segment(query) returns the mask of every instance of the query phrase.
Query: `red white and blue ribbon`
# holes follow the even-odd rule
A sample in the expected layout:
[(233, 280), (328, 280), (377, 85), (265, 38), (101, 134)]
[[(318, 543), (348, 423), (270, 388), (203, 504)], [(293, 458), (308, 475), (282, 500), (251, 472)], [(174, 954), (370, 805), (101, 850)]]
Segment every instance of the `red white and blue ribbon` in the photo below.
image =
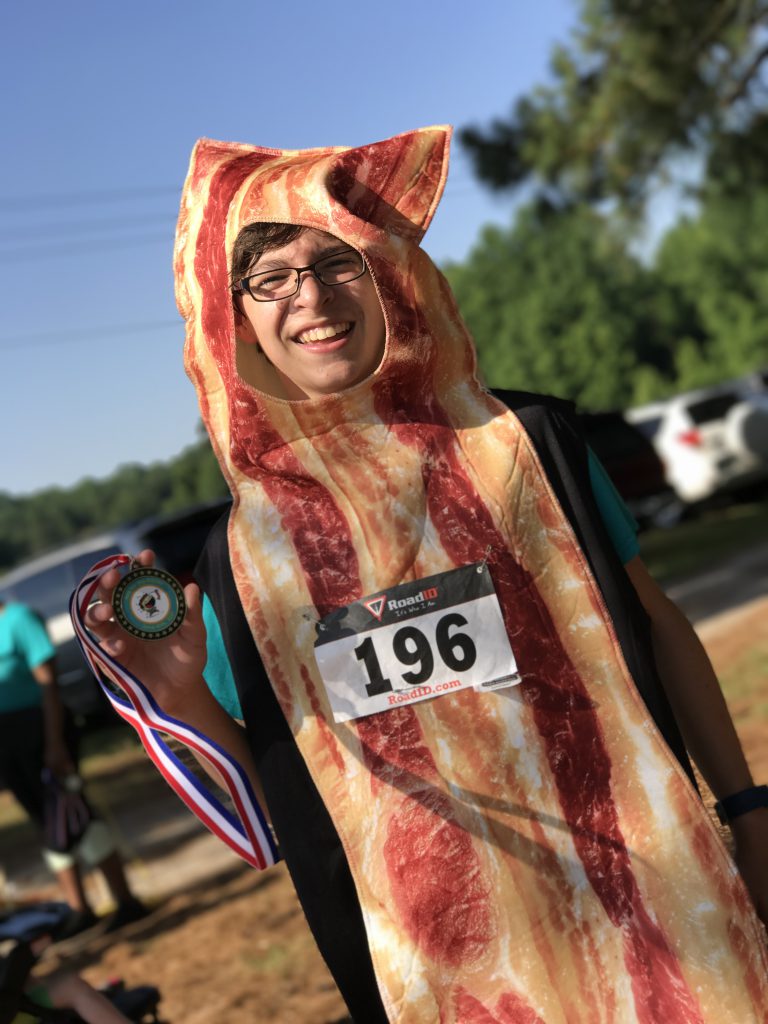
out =
[[(108, 570), (132, 564), (132, 557), (125, 555), (113, 555), (96, 563), (77, 586), (70, 600), (70, 612), (76, 636), (84, 656), (106, 696), (116, 711), (135, 728), (149, 756), (170, 786), (202, 823), (251, 866), (262, 870), (276, 863), (279, 856), (265, 818), (243, 768), (227, 751), (196, 729), (164, 713), (145, 686), (121, 664), (102, 649), (85, 627), (84, 616), (98, 589), (100, 579)], [(210, 762), (218, 772), (237, 812), (237, 818), (189, 770), (164, 741), (163, 735), (171, 736)], [(103, 681), (103, 675), (114, 682), (126, 696), (117, 695)]]

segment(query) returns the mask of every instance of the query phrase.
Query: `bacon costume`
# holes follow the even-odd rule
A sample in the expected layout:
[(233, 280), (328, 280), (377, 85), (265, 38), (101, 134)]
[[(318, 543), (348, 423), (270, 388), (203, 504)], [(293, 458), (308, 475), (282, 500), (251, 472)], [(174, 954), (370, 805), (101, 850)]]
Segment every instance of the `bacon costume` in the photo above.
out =
[[(445, 281), (418, 244), (434, 213), (447, 175), (449, 130), (438, 126), (355, 149), (280, 151), (202, 140), (195, 149), (182, 200), (175, 257), (178, 305), (187, 323), (186, 362), (217, 457), (234, 496), (227, 546), (240, 603), (288, 727), (339, 835), (354, 883), (383, 1005), (390, 1021), (405, 1024), (747, 1024), (768, 1021), (768, 963), (750, 899), (680, 762), (685, 756), (652, 667), (642, 616), (590, 515), (576, 508), (580, 476), (568, 457), (576, 448), (565, 407), (512, 394), (505, 405), (478, 382), (474, 349)], [(520, 686), (487, 693), (469, 689), (349, 721), (335, 722), (315, 658), (316, 620), (367, 596), (486, 559), (522, 678)], [(241, 228), (257, 220), (293, 223), (330, 232), (363, 253), (379, 294), (387, 325), (385, 354), (377, 372), (348, 391), (305, 402), (284, 402), (272, 368), (255, 346), (238, 342), (227, 280), (233, 244)]]

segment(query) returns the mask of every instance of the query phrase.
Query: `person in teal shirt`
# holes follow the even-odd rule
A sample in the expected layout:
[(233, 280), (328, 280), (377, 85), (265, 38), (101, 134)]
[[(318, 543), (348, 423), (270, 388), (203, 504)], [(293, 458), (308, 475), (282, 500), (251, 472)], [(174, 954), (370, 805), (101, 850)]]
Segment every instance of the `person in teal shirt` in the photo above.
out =
[[(0, 600), (0, 776), (31, 819), (42, 829), (44, 825), (46, 796), (43, 773), (46, 768), (57, 780), (76, 775), (76, 734), (60, 700), (55, 669), (55, 651), (41, 618), (25, 604)], [(64, 852), (43, 848), (44, 860), (57, 878), (72, 912), (57, 936), (62, 938), (98, 923), (84, 890), (79, 860), (89, 866), (97, 866), (104, 876), (118, 907), (106, 925), (113, 929), (143, 916), (147, 909), (132, 894), (111, 832), (102, 820), (94, 818), (73, 850)]]

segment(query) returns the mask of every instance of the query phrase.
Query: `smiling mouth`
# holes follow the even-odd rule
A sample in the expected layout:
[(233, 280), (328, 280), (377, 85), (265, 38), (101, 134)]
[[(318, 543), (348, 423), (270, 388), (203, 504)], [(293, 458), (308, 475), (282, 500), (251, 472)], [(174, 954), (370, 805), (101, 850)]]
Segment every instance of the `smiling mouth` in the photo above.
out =
[(349, 332), (352, 327), (352, 322), (341, 322), (321, 327), (311, 328), (298, 334), (295, 338), (295, 342), (302, 345), (329, 341), (338, 339)]

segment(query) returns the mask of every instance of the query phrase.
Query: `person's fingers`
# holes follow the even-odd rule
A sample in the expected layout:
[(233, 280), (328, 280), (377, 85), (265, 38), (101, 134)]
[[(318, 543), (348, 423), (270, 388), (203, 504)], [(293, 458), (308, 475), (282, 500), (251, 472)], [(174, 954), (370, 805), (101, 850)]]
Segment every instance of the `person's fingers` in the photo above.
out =
[(39, 936), (31, 940), (30, 947), (34, 955), (39, 957), (52, 942), (51, 936), (46, 934), (46, 935)]
[(189, 583), (184, 588), (184, 593), (187, 610), (188, 621), (199, 621), (202, 616), (202, 601), (199, 587), (194, 583)]
[(111, 602), (112, 592), (117, 585), (121, 578), (121, 573), (117, 568), (113, 568), (104, 573), (99, 580), (99, 587), (96, 595), (98, 599), (107, 603)]
[(116, 626), (112, 629), (107, 637), (99, 637), (99, 645), (104, 652), (113, 657), (119, 660), (127, 654), (131, 638), (119, 627)]
[(111, 604), (105, 602), (101, 602), (92, 605), (87, 609), (85, 618), (87, 626), (93, 626), (97, 627), (102, 624), (111, 620), (113, 615), (113, 610)]
[(98, 635), (99, 646), (108, 654), (116, 656), (119, 654), (123, 654), (126, 648), (126, 641), (127, 635), (123, 629), (115, 624), (110, 624), (103, 628)]
[[(99, 579), (99, 586), (95, 596), (97, 600), (101, 601), (107, 605), (111, 605), (113, 592), (125, 573), (118, 568), (114, 568), (105, 572)], [(155, 553), (150, 549), (143, 549), (135, 558), (135, 562), (142, 566), (153, 566), (155, 559)]]
[(109, 653), (116, 653), (113, 649), (114, 642), (126, 637), (125, 631), (111, 618), (112, 612), (111, 606), (103, 604), (90, 606), (86, 613), (85, 620), (86, 627), (98, 641), (100, 646)]

